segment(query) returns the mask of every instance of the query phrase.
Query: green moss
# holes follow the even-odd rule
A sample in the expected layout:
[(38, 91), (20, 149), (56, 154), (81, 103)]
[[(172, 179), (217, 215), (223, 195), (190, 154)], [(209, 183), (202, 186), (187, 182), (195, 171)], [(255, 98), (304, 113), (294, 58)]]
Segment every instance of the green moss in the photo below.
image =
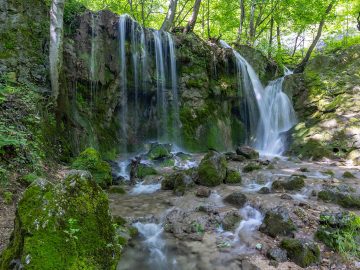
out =
[(148, 165), (144, 164), (139, 164), (137, 171), (137, 175), (139, 178), (143, 178), (149, 175), (157, 175), (158, 173), (156, 169)]
[(187, 190), (194, 186), (194, 183), (192, 178), (192, 174), (193, 170), (191, 168), (190, 170), (175, 172), (165, 177), (161, 184), (163, 190), (173, 190), (174, 194), (183, 196)]
[(222, 184), (226, 177), (226, 167), (227, 165), (225, 157), (222, 155), (213, 151), (210, 151), (203, 159), (200, 164), (198, 168), (199, 183), (202, 185), (210, 187), (216, 186)]
[(312, 139), (309, 140), (303, 143), (295, 143), (292, 147), (292, 152), (300, 156), (298, 157), (305, 158), (311, 158), (314, 160), (319, 160), (325, 157), (333, 157), (332, 153), (326, 146), (322, 145), (319, 141)]
[(40, 177), (38, 175), (34, 173), (29, 173), (31, 174), (27, 174), (22, 177), (20, 178), (22, 179), (20, 179), (22, 183), (23, 183), (27, 186), (28, 186), (32, 183), (37, 179)]
[(327, 190), (323, 190), (318, 193), (318, 199), (322, 200), (326, 202), (330, 202), (335, 203), (345, 208), (351, 208), (360, 209), (360, 197), (355, 194), (345, 193), (331, 189), (325, 189)]
[(258, 164), (254, 163), (250, 163), (248, 164), (243, 168), (243, 172), (248, 173), (256, 170), (260, 170), (261, 168), (262, 167)]
[(12, 204), (13, 200), (13, 193), (8, 191), (5, 191), (3, 194), (3, 199), (5, 204)]
[(161, 144), (152, 144), (150, 149), (147, 155), (149, 159), (156, 160), (163, 158), (167, 158), (167, 157), (171, 156), (170, 151), (167, 145)]
[(289, 258), (297, 264), (302, 267), (307, 267), (320, 261), (320, 250), (318, 246), (314, 243), (301, 239), (293, 239), (287, 238), (283, 240), (282, 240), (280, 244), (280, 247), (286, 250)]
[(346, 178), (356, 178), (351, 172), (347, 171), (346, 170), (343, 174), (343, 177)]
[(228, 169), (227, 174), (225, 182), (227, 184), (239, 184), (243, 181), (242, 180), (240, 173), (234, 170), (229, 170)]
[(330, 176), (333, 177), (335, 176), (335, 173), (331, 170), (330, 169), (328, 170), (322, 171), (322, 173)]
[(358, 216), (353, 213), (344, 212), (342, 213), (322, 213), (320, 216), (320, 225), (315, 235), (317, 239), (324, 243), (327, 246), (339, 252), (345, 256), (354, 256), (360, 259), (360, 252), (359, 241), (358, 237), (360, 233), (360, 216)]
[(108, 191), (110, 193), (122, 194), (126, 194), (126, 192), (124, 188), (120, 186), (111, 186)]
[(94, 148), (88, 148), (80, 154), (72, 164), (72, 168), (82, 170), (87, 170), (93, 175), (94, 179), (100, 186), (104, 188), (108, 186), (112, 183), (111, 169), (109, 164), (101, 159), (100, 155)]
[(11, 261), (17, 259), (29, 269), (115, 269), (119, 256), (120, 246), (118, 246), (114, 228), (109, 213), (109, 205), (107, 196), (95, 182), (90, 179), (83, 178), (78, 175), (73, 175), (55, 186), (44, 180), (39, 180), (33, 183), (25, 192), (18, 206), (15, 223), (15, 228), (9, 246), (0, 257), (0, 269), (7, 269)]

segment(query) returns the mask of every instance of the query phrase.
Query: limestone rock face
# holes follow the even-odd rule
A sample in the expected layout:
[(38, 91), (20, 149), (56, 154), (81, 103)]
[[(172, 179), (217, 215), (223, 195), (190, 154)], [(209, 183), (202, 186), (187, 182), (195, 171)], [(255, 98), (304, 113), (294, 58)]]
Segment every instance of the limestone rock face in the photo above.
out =
[(39, 179), (30, 185), (23, 195), (17, 209), (14, 230), (8, 247), (2, 254), (0, 258), (0, 269), (115, 269), (121, 247), (118, 241), (109, 211), (109, 204), (107, 196), (102, 190), (91, 178), (88, 173), (77, 173), (73, 172), (66, 179), (55, 185), (43, 179)]
[(319, 160), (325, 157), (331, 158), (336, 157), (344, 158), (352, 161), (354, 165), (359, 164), (360, 156), (359, 150), (360, 148), (360, 100), (359, 92), (360, 78), (357, 72), (360, 67), (359, 55), (360, 45), (357, 44), (345, 49), (329, 54), (319, 55), (310, 61), (303, 74), (297, 74), (286, 77), (284, 83), (284, 90), (291, 96), (300, 121), (293, 129), (292, 143), (289, 152), (305, 159)]

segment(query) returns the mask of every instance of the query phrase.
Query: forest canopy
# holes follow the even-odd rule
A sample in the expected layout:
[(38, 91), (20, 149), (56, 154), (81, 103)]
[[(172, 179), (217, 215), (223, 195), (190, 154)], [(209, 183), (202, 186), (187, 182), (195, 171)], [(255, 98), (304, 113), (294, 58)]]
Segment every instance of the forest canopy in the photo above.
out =
[(350, 45), (358, 40), (358, 35), (360, 28), (360, 3), (355, 0), (236, 0), (229, 1), (225, 0), (125, 0), (68, 0), (65, 9), (65, 19), (78, 11), (82, 6), (94, 11), (108, 9), (118, 14), (128, 13), (143, 26), (158, 29), (164, 27), (164, 21), (172, 11), (171, 25), (168, 30), (176, 31), (185, 27), (194, 14), (194, 7), (198, 6), (195, 22), (194, 32), (205, 39), (223, 39), (230, 43), (235, 42), (256, 47), (271, 56), (284, 58), (285, 55), (298, 60), (303, 57), (307, 49), (315, 39), (322, 21), (323, 25), (321, 31), (323, 41), (318, 46), (322, 47), (325, 43), (329, 46), (343, 46)]

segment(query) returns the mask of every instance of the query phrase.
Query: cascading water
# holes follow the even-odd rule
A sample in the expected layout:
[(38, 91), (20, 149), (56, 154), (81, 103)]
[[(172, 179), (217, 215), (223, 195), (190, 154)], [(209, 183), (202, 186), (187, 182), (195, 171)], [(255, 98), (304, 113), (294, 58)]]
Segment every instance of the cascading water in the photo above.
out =
[(96, 30), (97, 24), (97, 18), (94, 13), (91, 13), (91, 32), (92, 30), (91, 39), (91, 47), (90, 64), (89, 71), (90, 79), (89, 77), (90, 83), (90, 92), (91, 106), (93, 107), (94, 103), (94, 99), (96, 95), (97, 81), (97, 69), (96, 64), (97, 54), (96, 56), (97, 50), (97, 39), (96, 41), (97, 35), (97, 28)]
[[(284, 133), (292, 128), (296, 123), (296, 115), (290, 100), (286, 94), (282, 91), (283, 77), (269, 83), (269, 85), (264, 89), (260, 80), (252, 66), (236, 51), (229, 46), (225, 41), (221, 41), (221, 45), (225, 48), (232, 49), (236, 59), (239, 90), (244, 94), (243, 106), (244, 122), (248, 129), (247, 143), (252, 145), (263, 154), (274, 155), (280, 155), (286, 150), (285, 141), (283, 137)], [(285, 76), (290, 74), (287, 69)]]
[(120, 94), (121, 102), (121, 109), (120, 116), (122, 133), (120, 134), (123, 136), (125, 143), (123, 147), (126, 153), (127, 147), (127, 124), (128, 126), (127, 119), (128, 111), (127, 84), (127, 80), (126, 57), (126, 43), (125, 45), (126, 39), (127, 21), (129, 17), (128, 15), (122, 15), (119, 19), (119, 36), (120, 58), (120, 88), (121, 96)]
[[(177, 81), (176, 51), (174, 41), (171, 34), (163, 31), (147, 30), (142, 27), (128, 15), (122, 15), (119, 19), (120, 77), (120, 96), (121, 100), (120, 105), (120, 114), (121, 136), (124, 143), (122, 150), (124, 152), (133, 149), (129, 146), (133, 142), (144, 142), (156, 139), (163, 142), (181, 143), (179, 130), (181, 125), (179, 114), (179, 105)], [(154, 107), (148, 97), (151, 87), (149, 80), (151, 72), (152, 63), (154, 63), (155, 70), (157, 92), (156, 97), (156, 103)], [(142, 102), (147, 102), (149, 107), (144, 107)], [(130, 51), (129, 59), (127, 62), (127, 51)]]
[(283, 82), (285, 77), (286, 76), (292, 73), (288, 70), (285, 71), (285, 76), (271, 82), (269, 84), (265, 89), (264, 94), (263, 103), (264, 117), (261, 118), (261, 122), (258, 127), (256, 148), (267, 154), (280, 155), (286, 151), (286, 147), (284, 134), (292, 128), (297, 122), (296, 115), (289, 97), (282, 91)]
[(162, 31), (154, 31), (153, 33), (155, 49), (156, 64), (157, 86), (157, 99), (158, 121), (158, 140), (168, 141), (167, 117), (168, 106), (166, 96), (167, 96), (166, 83), (165, 65), (164, 58), (164, 53), (163, 44)]

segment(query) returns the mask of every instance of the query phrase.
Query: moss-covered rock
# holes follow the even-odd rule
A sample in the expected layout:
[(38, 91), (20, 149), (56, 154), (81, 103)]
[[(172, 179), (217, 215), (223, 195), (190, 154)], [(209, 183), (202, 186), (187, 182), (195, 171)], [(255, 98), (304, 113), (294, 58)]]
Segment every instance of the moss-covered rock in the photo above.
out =
[(294, 262), (298, 265), (305, 268), (313, 264), (316, 264), (320, 262), (320, 251), (319, 247), (315, 243), (310, 240), (306, 239), (296, 239), (286, 238), (281, 241), (280, 247), (287, 251), (288, 257)]
[(191, 168), (190, 170), (175, 172), (165, 177), (161, 184), (162, 189), (165, 190), (173, 190), (174, 194), (182, 196), (186, 191), (187, 190), (195, 185), (195, 184), (192, 177), (193, 170)]
[(243, 169), (243, 172), (248, 173), (252, 172), (256, 170), (260, 170), (261, 168), (261, 166), (259, 164), (255, 163), (251, 163), (247, 164)]
[(354, 193), (353, 193), (351, 189), (347, 190), (341, 190), (341, 188), (337, 187), (327, 187), (319, 192), (318, 193), (318, 199), (322, 200), (326, 202), (330, 202), (335, 203), (345, 208), (351, 208), (360, 209), (360, 196)]
[(223, 229), (227, 231), (231, 231), (235, 229), (238, 224), (242, 219), (238, 211), (230, 211), (232, 212), (227, 212), (222, 219), (221, 224)]
[(82, 152), (75, 160), (72, 164), (71, 167), (75, 169), (89, 171), (92, 175), (97, 184), (104, 188), (111, 185), (112, 181), (111, 168), (109, 164), (101, 159), (100, 155), (94, 148), (88, 148)]
[(343, 174), (343, 177), (346, 178), (356, 178), (351, 172), (347, 171), (346, 170)]
[(239, 184), (243, 181), (242, 180), (241, 176), (239, 172), (235, 170), (232, 170), (228, 169), (227, 171), (227, 175), (225, 181), (226, 184)]
[(248, 159), (258, 159), (259, 157), (259, 153), (254, 149), (248, 146), (242, 145), (244, 146), (241, 146), (237, 147), (236, 152), (239, 155), (243, 156)]
[(247, 199), (246, 195), (240, 192), (234, 192), (224, 198), (224, 201), (238, 208), (240, 208), (244, 206), (247, 201)]
[(0, 269), (9, 269), (11, 264), (15, 262), (24, 269), (115, 269), (119, 256), (120, 248), (109, 211), (109, 204), (107, 196), (95, 182), (89, 178), (84, 177), (88, 174), (69, 175), (64, 181), (54, 185), (42, 179), (36, 181), (25, 191), (17, 209), (14, 230), (11, 237), (10, 244), (0, 257)]
[(291, 191), (298, 191), (305, 187), (305, 183), (304, 179), (307, 177), (303, 175), (292, 175), (289, 180), (285, 181), (283, 181), (277, 180), (272, 183), (272, 189), (278, 191), (284, 190)]
[(152, 160), (158, 160), (163, 158), (167, 158), (171, 157), (171, 152), (170, 154), (171, 149), (171, 145), (152, 143), (149, 152), (147, 153), (147, 157)]
[(211, 187), (219, 185), (223, 183), (226, 177), (227, 163), (225, 157), (221, 154), (214, 151), (209, 151), (206, 155), (202, 160), (198, 168), (198, 184), (206, 186)]
[(143, 178), (150, 175), (157, 175), (158, 173), (156, 169), (151, 166), (146, 164), (140, 163), (137, 168), (137, 177), (142, 178)]
[(295, 225), (290, 217), (288, 212), (285, 208), (279, 207), (276, 208), (272, 210), (268, 210), (265, 215), (263, 223), (260, 227), (260, 231), (270, 236), (275, 238), (277, 236), (293, 236), (293, 232), (297, 230), (297, 229)]

